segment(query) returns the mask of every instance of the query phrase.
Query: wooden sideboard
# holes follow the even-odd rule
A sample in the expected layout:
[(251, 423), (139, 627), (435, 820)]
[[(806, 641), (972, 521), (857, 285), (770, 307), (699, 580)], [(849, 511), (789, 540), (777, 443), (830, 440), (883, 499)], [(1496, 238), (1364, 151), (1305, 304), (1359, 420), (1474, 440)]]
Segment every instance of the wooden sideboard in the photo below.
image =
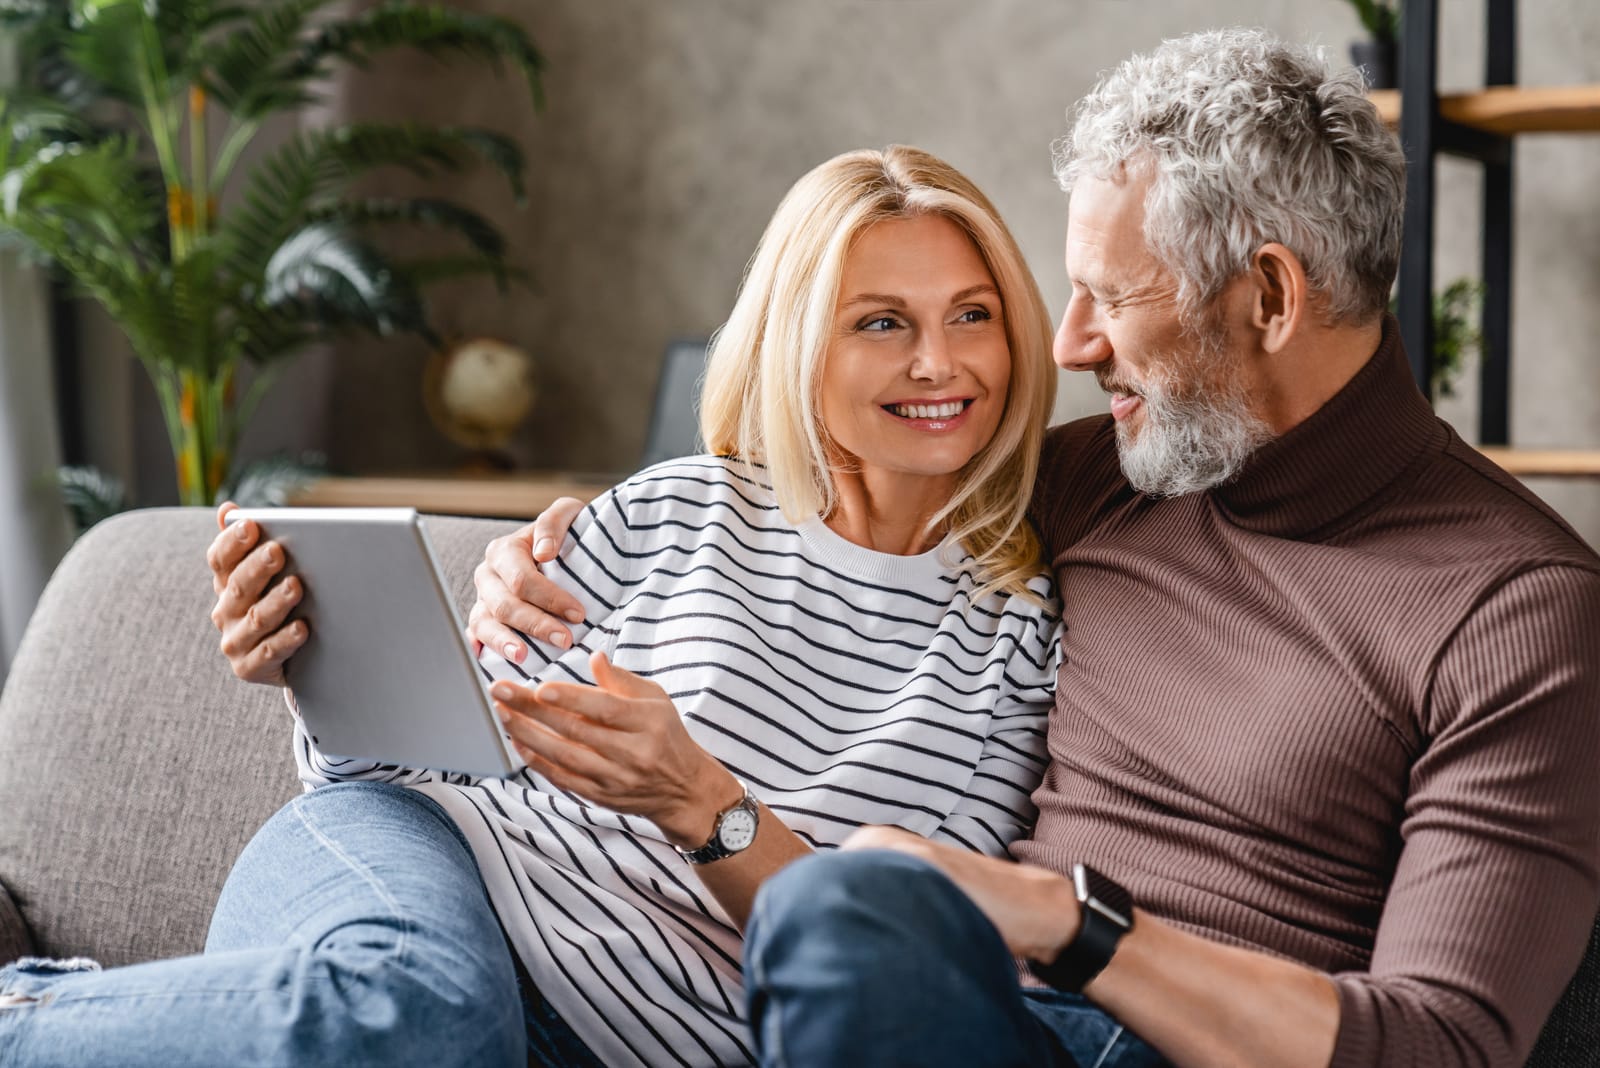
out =
[(420, 512), (436, 514), (531, 519), (559, 497), (569, 496), (588, 501), (615, 483), (602, 477), (550, 472), (519, 472), (505, 474), (472, 474), (426, 473), (402, 476), (326, 477), (311, 482), (289, 499), (291, 505), (329, 507), (414, 507)]

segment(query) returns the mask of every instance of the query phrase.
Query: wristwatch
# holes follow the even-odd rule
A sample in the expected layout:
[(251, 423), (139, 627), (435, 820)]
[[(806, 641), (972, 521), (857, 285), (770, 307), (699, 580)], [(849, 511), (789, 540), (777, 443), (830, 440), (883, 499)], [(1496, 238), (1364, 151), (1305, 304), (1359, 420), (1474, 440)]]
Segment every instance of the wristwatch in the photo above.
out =
[(735, 855), (751, 845), (756, 835), (759, 819), (759, 808), (747, 785), (739, 781), (744, 794), (737, 803), (719, 813), (712, 835), (705, 845), (691, 850), (675, 847), (683, 858), (691, 864), (706, 864)]
[(1037, 977), (1058, 990), (1079, 993), (1110, 961), (1122, 937), (1133, 928), (1133, 896), (1121, 885), (1084, 864), (1073, 865), (1072, 878), (1080, 915), (1080, 925), (1074, 940), (1063, 948), (1055, 960), (1047, 964), (1032, 960), (1028, 961), (1029, 970)]

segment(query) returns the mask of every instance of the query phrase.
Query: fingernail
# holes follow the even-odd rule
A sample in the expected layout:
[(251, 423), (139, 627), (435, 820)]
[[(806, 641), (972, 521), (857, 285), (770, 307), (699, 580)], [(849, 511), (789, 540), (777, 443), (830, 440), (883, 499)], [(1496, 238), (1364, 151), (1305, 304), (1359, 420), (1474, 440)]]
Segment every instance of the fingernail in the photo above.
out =
[(492, 694), (496, 699), (503, 700), (509, 700), (513, 698), (514, 694), (514, 690), (510, 683), (501, 682), (496, 684), (492, 689)]
[(579, 609), (570, 609), (564, 613), (564, 618), (571, 623), (581, 623), (584, 617), (583, 612)]
[(512, 642), (508, 642), (504, 647), (504, 655), (506, 659), (514, 662), (518, 662), (523, 649), (518, 643)]
[(249, 537), (249, 525), (247, 520), (241, 520), (235, 523), (235, 529), (237, 537), (241, 541), (246, 541)]
[(554, 548), (554, 544), (553, 539), (546, 537), (538, 540), (534, 548), (534, 552), (536, 556), (546, 554), (552, 552)]
[(550, 637), (551, 644), (563, 649), (569, 648), (571, 644), (571, 639), (569, 635), (564, 632), (554, 632)]

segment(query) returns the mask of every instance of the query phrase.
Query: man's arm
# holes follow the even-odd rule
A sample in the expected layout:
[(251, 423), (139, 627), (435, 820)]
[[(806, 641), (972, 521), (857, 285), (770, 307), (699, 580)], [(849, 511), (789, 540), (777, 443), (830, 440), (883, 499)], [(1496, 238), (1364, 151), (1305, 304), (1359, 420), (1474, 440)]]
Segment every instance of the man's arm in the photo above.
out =
[[(1105, 969), (1085, 989), (1085, 993), (1179, 1068), (1305, 1068), (1329, 1064), (1339, 1021), (1339, 999), (1331, 978), (1294, 962), (1212, 942), (1136, 910), (1136, 922)], [(986, 857), (928, 841), (893, 828), (872, 827), (854, 833), (844, 848), (887, 848), (917, 856), (939, 867), (990, 918), (1013, 954), (1049, 963), (1076, 936), (1080, 918), (1071, 882), (1055, 872)]]
[[(1141, 912), (1108, 966), (1084, 992), (1181, 1068), (1230, 1065), (1416, 1068), (1520, 1065), (1583, 953), (1600, 893), (1600, 640), (1600, 574), (1553, 566), (1518, 577), (1484, 601), (1441, 652), (1427, 706), (1429, 743), (1412, 770), (1400, 855), (1367, 971), (1332, 976), (1259, 952), (1218, 944)], [(847, 847), (885, 847), (917, 855), (939, 866), (987, 914), (1014, 953), (1048, 962), (1077, 934), (1078, 910), (1068, 879), (1055, 873), (953, 851), (889, 829), (870, 828), (852, 837)]]

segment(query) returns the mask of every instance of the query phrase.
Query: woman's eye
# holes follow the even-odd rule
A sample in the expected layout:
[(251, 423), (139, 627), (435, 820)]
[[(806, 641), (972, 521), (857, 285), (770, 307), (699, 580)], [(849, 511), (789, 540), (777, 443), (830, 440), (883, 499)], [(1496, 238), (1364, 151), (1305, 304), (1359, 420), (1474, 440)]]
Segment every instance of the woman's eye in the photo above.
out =
[(986, 321), (992, 319), (992, 315), (988, 310), (981, 308), (973, 308), (962, 312), (958, 317), (957, 322), (970, 323)]
[(864, 321), (858, 328), (864, 331), (873, 332), (885, 332), (897, 328), (899, 324), (897, 320), (890, 316), (882, 316)]

